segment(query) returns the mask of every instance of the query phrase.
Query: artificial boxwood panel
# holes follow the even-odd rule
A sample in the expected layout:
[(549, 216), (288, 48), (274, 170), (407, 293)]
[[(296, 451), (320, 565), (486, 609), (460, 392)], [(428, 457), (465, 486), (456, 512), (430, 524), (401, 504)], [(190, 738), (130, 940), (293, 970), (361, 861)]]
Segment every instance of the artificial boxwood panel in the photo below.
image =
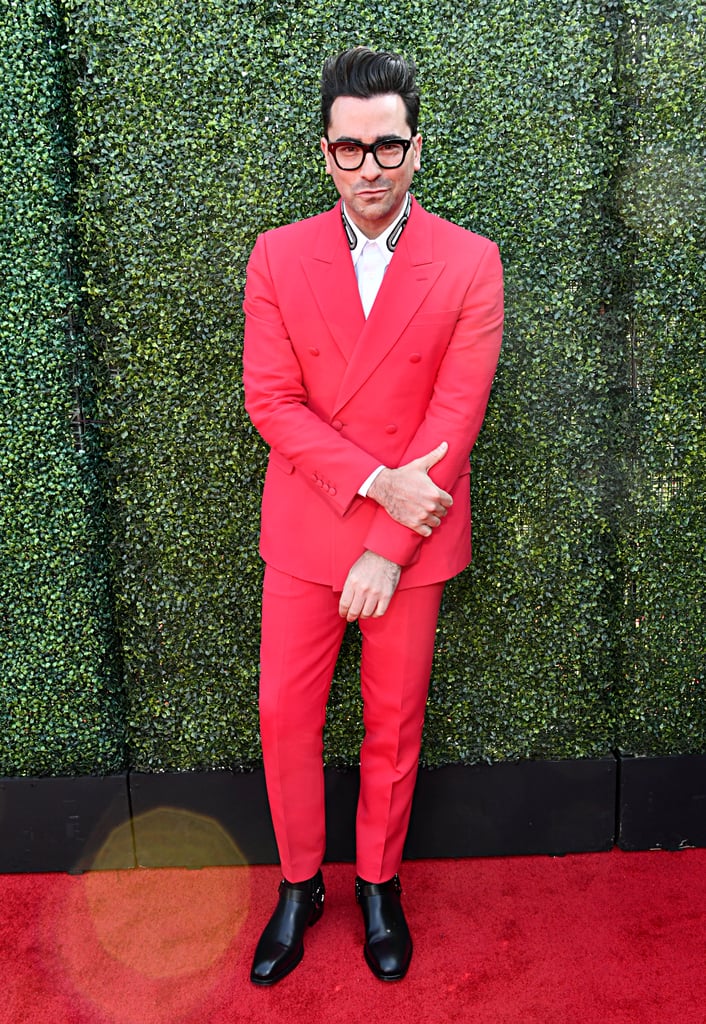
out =
[[(602, 210), (612, 173), (610, 148), (613, 22), (600, 5), (529, 3), (472, 5), (460, 20), (453, 5), (394, 4), (383, 10), (330, 12), (324, 5), (229, 3), (72, 3), (67, 4), (78, 86), (76, 100), (82, 253), (86, 266), (89, 330), (101, 352), (106, 382), (101, 403), (116, 499), (115, 536), (118, 607), (130, 698), (129, 725), (135, 764), (144, 769), (251, 763), (259, 758), (255, 704), (260, 573), (256, 552), (257, 511), (264, 452), (243, 415), (240, 382), (241, 301), (246, 257), (259, 230), (323, 209), (335, 199), (318, 151), (318, 79), (324, 55), (355, 42), (399, 48), (419, 61), (426, 163), (415, 191), (429, 208), (499, 240), (507, 266), (509, 310), (506, 346), (486, 430), (476, 456), (476, 568), (448, 589), (424, 750), (427, 762), (601, 753), (612, 741), (609, 689), (613, 677), (611, 529), (606, 516), (606, 483), (597, 470), (610, 457), (611, 335), (599, 313), (607, 282)], [(335, 683), (327, 740), (329, 761), (357, 761), (358, 699), (353, 631)]]
[(554, 4), (480, 4), (456, 34), (450, 8), (447, 13), (448, 37), (432, 80), (443, 84), (437, 118), (441, 147), (437, 180), (424, 184), (449, 216), (498, 240), (506, 268), (507, 317), (503, 353), (486, 423), (473, 456), (474, 560), (471, 570), (447, 586), (424, 747), (427, 761), (587, 756), (609, 750), (612, 734), (611, 689), (614, 679), (614, 526), (608, 513), (615, 475), (611, 415), (616, 374), (620, 372), (619, 341), (614, 325), (603, 313), (612, 288), (612, 269), (607, 260), (609, 191), (617, 155), (611, 144), (615, 22), (600, 7)]
[(73, 270), (70, 155), (71, 132), (61, 50), (62, 28), (54, 2), (0, 3), (0, 110), (0, 175), (3, 185), (0, 257), (0, 405), (3, 427), (0, 472), (0, 775), (107, 774), (124, 766), (124, 716), (115, 648), (95, 464), (95, 439), (83, 421), (91, 415), (86, 362), (77, 325), (77, 287)]
[(257, 557), (258, 501), (264, 450), (244, 418), (240, 378), (242, 277), (246, 254), (255, 237), (256, 172), (247, 165), (261, 132), (245, 113), (254, 82), (242, 57), (257, 41), (257, 29), (244, 9), (232, 4), (114, 4), (68, 4), (75, 58), (79, 197), (89, 330), (100, 353), (104, 383), (101, 406), (115, 505), (112, 527), (117, 607), (129, 695), (128, 718), (134, 767), (141, 769), (245, 765), (259, 759), (256, 706), (257, 646), (261, 570)]
[[(64, 0), (73, 108), (83, 297), (108, 468), (109, 534), (128, 702), (114, 714), (114, 745), (126, 724), (133, 766), (143, 769), (246, 766), (259, 760), (256, 707), (257, 639), (261, 569), (256, 552), (258, 506), (265, 452), (243, 413), (239, 366), (245, 261), (258, 231), (320, 210), (335, 200), (318, 151), (318, 75), (325, 55), (357, 41), (414, 54), (420, 67), (424, 167), (414, 191), (428, 208), (498, 240), (506, 266), (508, 313), (505, 345), (484, 431), (473, 456), (475, 565), (446, 589), (424, 747), (427, 764), (521, 757), (595, 756), (612, 747), (679, 752), (702, 744), (706, 712), (699, 688), (703, 666), (702, 592), (703, 371), (703, 193), (688, 185), (701, 171), (703, 5), (691, 0), (676, 5), (518, 0), (465, 6), (414, 2), (361, 11), (292, 2), (188, 2)], [(352, 629), (335, 679), (327, 732), (327, 760), (354, 764), (360, 735), (356, 631)], [(52, 4), (29, 5), (25, 25), (37, 14), (37, 41), (55, 21)], [(61, 195), (58, 219), (67, 217), (66, 163), (51, 182)], [(77, 721), (78, 695), (63, 690), (62, 706)], [(58, 361), (75, 352), (76, 340), (62, 336)], [(37, 765), (45, 765), (44, 738), (33, 736)], [(102, 562), (83, 593), (104, 585)], [(100, 513), (100, 499), (92, 489), (85, 508)], [(35, 677), (27, 701), (45, 697)], [(661, 501), (666, 480), (678, 500)], [(678, 134), (683, 124), (688, 138), (686, 158)]]
[(706, 661), (706, 273), (706, 5), (690, 1), (675, 5), (629, 4), (634, 60), (625, 68), (625, 87), (634, 102), (626, 126), (628, 152), (618, 194), (634, 300), (630, 326), (632, 345), (632, 398), (625, 430), (627, 504), (622, 524), (621, 553), (627, 593), (625, 681), (618, 734), (621, 746), (633, 753), (667, 754), (703, 752), (706, 748), (706, 717), (704, 691)]

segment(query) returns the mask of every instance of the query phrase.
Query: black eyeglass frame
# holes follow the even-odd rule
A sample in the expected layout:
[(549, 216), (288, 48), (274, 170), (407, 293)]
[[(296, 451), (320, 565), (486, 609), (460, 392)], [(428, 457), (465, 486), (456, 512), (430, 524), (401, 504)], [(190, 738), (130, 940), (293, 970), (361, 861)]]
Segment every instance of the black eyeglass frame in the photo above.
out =
[[(379, 140), (372, 144), (366, 144), (358, 140), (346, 139), (330, 142), (327, 138), (327, 149), (331, 154), (337, 167), (344, 171), (354, 171), (361, 168), (368, 153), (372, 153), (374, 160), (381, 169), (386, 170), (396, 169), (403, 164), (414, 138), (406, 139), (392, 137)], [(337, 150), (347, 146), (357, 146), (362, 152), (360, 162), (354, 166), (342, 167), (337, 158), (336, 154)], [(382, 147), (391, 144), (397, 144), (402, 146), (403, 150), (401, 158), (398, 163), (383, 165), (377, 157), (377, 151)]]

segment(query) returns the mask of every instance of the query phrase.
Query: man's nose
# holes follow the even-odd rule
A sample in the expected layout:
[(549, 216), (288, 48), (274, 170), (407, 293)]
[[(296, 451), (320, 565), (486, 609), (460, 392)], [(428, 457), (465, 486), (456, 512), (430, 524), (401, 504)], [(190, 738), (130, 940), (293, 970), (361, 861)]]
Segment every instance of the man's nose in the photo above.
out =
[(367, 179), (373, 179), (379, 176), (380, 169), (371, 151), (365, 154), (363, 163), (360, 169), (361, 176)]

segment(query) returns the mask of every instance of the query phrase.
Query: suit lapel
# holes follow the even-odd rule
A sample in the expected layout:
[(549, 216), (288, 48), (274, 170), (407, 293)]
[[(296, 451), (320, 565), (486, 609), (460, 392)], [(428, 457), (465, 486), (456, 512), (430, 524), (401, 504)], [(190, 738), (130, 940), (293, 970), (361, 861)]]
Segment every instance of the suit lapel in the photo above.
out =
[[(352, 275), (359, 316), (355, 321), (359, 325), (359, 334), (338, 393), (335, 412), (340, 410), (365, 383), (396, 343), (414, 316), (436, 281), (446, 262), (432, 260), (432, 218), (415, 202), (408, 222), (387, 271), (367, 321), (364, 321), (354, 271)], [(350, 253), (345, 252), (351, 266)]]
[(303, 267), (323, 319), (339, 349), (347, 360), (351, 357), (365, 322), (354, 269), (343, 226), (339, 202), (321, 221), (321, 229), (316, 240), (313, 253), (302, 258)]

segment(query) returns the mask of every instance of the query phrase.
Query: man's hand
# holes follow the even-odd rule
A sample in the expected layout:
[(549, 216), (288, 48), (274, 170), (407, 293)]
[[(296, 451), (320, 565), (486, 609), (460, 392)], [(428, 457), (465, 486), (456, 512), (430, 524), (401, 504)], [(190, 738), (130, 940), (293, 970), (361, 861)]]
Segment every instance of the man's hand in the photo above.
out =
[(382, 616), (387, 609), (399, 581), (401, 571), (400, 566), (371, 551), (365, 551), (357, 560), (349, 571), (341, 596), (339, 607), (339, 614), (350, 622), (362, 618)]
[(396, 469), (383, 469), (374, 480), (368, 491), (368, 495), (384, 507), (390, 516), (399, 523), (411, 529), (423, 537), (428, 537), (434, 528), (438, 527), (453, 502), (452, 496), (437, 486), (428, 475), (428, 471), (445, 456), (448, 450), (448, 442), (442, 442), (439, 446), (424, 456), (418, 458)]

